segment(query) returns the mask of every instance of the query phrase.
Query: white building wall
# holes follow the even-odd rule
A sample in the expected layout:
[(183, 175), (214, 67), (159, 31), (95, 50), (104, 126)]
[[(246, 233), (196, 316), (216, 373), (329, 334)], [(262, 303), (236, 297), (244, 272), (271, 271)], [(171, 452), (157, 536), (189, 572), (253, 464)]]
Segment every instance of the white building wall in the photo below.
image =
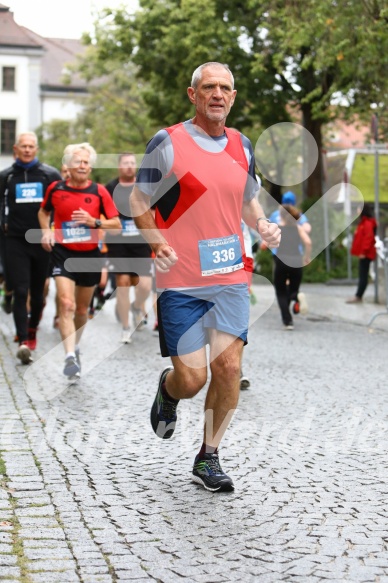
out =
[(16, 132), (23, 131), (26, 129), (32, 129), (32, 122), (30, 110), (30, 98), (32, 89), (36, 93), (39, 86), (39, 77), (38, 80), (38, 86), (30, 81), (30, 58), (26, 56), (22, 56), (4, 55), (0, 54), (0, 68), (5, 67), (15, 67), (15, 91), (2, 91), (0, 85), (0, 119), (12, 119), (16, 120)]
[(70, 94), (65, 98), (62, 96), (52, 96), (45, 94), (41, 97), (42, 103), (42, 122), (46, 123), (56, 119), (69, 121), (73, 121), (82, 110), (82, 98), (81, 98), (74, 94)]

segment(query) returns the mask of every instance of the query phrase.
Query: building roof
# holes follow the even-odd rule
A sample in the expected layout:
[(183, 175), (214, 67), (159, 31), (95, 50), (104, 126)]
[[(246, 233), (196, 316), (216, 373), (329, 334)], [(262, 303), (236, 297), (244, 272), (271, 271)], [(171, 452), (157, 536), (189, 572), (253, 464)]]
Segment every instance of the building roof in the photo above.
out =
[(63, 77), (68, 70), (68, 65), (75, 62), (78, 56), (84, 52), (86, 47), (77, 39), (47, 38), (42, 37), (26, 28), (22, 27), (30, 37), (42, 46), (46, 50), (42, 59), (41, 76), (41, 85), (47, 88), (50, 87), (65, 87), (71, 89), (77, 88), (87, 90), (87, 84), (85, 80), (76, 75), (72, 75), (70, 84), (65, 84)]
[(41, 64), (41, 87), (46, 90), (87, 91), (87, 82), (77, 75), (72, 75), (70, 83), (65, 83), (63, 75), (68, 71), (68, 65), (75, 62), (78, 55), (83, 53), (86, 47), (77, 39), (67, 39), (45, 38), (32, 31), (25, 27), (18, 25), (14, 20), (13, 12), (11, 12), (7, 6), (0, 4), (0, 48), (5, 47), (9, 49), (15, 48), (23, 48), (43, 50), (43, 54)]
[(0, 4), (0, 47), (6, 47), (33, 48), (40, 49), (41, 47), (38, 41), (33, 39), (26, 31), (27, 30), (17, 24), (14, 20), (13, 12), (11, 12), (7, 6)]

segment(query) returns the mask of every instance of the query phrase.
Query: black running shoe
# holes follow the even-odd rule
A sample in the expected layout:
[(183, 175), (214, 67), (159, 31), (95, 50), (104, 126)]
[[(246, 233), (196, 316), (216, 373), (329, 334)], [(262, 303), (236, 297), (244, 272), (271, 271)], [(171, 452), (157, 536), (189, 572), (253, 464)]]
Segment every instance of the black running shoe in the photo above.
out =
[(169, 366), (164, 369), (160, 375), (158, 388), (155, 399), (151, 408), (150, 419), (153, 430), (157, 436), (163, 439), (168, 439), (172, 437), (175, 429), (177, 417), (176, 410), (179, 400), (172, 402), (164, 398), (162, 394), (162, 385), (165, 381), (167, 375), (169, 371), (173, 370), (173, 367)]
[(234, 491), (234, 485), (232, 479), (227, 475), (223, 471), (220, 464), (218, 454), (214, 453), (206, 453), (201, 457), (197, 456), (195, 459), (192, 475), (192, 480), (197, 483), (204, 486), (205, 489), (213, 492), (220, 491)]
[(80, 373), (80, 367), (77, 361), (75, 356), (68, 356), (65, 360), (65, 364), (63, 372), (65, 376), (70, 377), (72, 377)]

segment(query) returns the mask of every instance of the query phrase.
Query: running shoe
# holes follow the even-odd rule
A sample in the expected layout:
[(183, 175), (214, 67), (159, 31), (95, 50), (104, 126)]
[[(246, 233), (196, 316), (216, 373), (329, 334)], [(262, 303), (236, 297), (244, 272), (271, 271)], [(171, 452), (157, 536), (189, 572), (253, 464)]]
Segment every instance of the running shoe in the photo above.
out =
[(97, 305), (96, 307), (98, 311), (102, 309), (105, 303), (105, 299), (103, 291), (99, 288), (98, 288), (95, 293), (95, 297), (97, 298)]
[(163, 397), (162, 390), (162, 384), (164, 383), (169, 371), (173, 370), (173, 367), (169, 366), (164, 369), (160, 375), (158, 388), (155, 399), (151, 408), (150, 419), (153, 430), (157, 436), (163, 439), (168, 439), (172, 437), (175, 429), (177, 417), (176, 411), (179, 400), (173, 402)]
[(65, 360), (65, 364), (63, 372), (65, 376), (69, 377), (73, 377), (80, 373), (80, 367), (77, 361), (75, 356), (68, 356)]
[(293, 305), (292, 310), (294, 314), (299, 314), (300, 312), (300, 304), (298, 300), (296, 300)]
[(28, 338), (25, 343), (26, 343), (30, 350), (35, 350), (37, 345), (36, 332), (36, 328), (28, 328)]
[(192, 480), (201, 485), (207, 490), (214, 492), (219, 491), (234, 491), (234, 485), (232, 479), (226, 474), (222, 470), (219, 459), (218, 454), (214, 453), (206, 453), (201, 456), (197, 455), (195, 459), (192, 475)]
[(308, 306), (305, 294), (301, 292), (299, 292), (297, 298), (298, 298), (299, 308), (299, 313), (302, 314), (302, 315), (307, 313), (308, 311)]
[(31, 351), (27, 344), (22, 342), (19, 346), (16, 357), (21, 360), (22, 364), (26, 364), (24, 365), (30, 364), (33, 360), (31, 355)]
[(143, 320), (144, 316), (142, 310), (138, 308), (136, 308), (132, 303), (131, 308), (131, 309), (133, 320), (133, 324), (135, 329), (139, 331), (143, 329), (144, 325), (144, 321)]
[(248, 378), (248, 377), (245, 376), (241, 370), (240, 381), (240, 390), (245, 390), (249, 388), (250, 386), (250, 382)]
[(294, 328), (293, 324), (288, 324), (284, 326), (284, 330), (286, 331), (290, 331), (294, 330)]
[(131, 335), (131, 331), (128, 327), (128, 329), (123, 329), (122, 331), (121, 342), (124, 344), (129, 344), (132, 342)]

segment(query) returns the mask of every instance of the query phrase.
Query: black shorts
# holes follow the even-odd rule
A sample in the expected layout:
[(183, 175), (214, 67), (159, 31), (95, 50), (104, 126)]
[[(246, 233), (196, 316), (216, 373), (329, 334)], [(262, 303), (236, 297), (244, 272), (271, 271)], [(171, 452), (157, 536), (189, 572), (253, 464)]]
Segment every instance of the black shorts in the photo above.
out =
[(151, 257), (151, 250), (148, 244), (126, 244), (116, 243), (108, 246), (108, 252), (110, 268), (110, 271), (119, 274), (146, 276), (152, 277), (152, 270), (153, 260)]
[(91, 287), (97, 285), (100, 281), (102, 268), (106, 258), (102, 256), (101, 251), (97, 248), (91, 251), (78, 251), (70, 250), (59, 244), (55, 244), (51, 253), (52, 277), (62, 276), (70, 279), (76, 283), (76, 285), (83, 287)]

